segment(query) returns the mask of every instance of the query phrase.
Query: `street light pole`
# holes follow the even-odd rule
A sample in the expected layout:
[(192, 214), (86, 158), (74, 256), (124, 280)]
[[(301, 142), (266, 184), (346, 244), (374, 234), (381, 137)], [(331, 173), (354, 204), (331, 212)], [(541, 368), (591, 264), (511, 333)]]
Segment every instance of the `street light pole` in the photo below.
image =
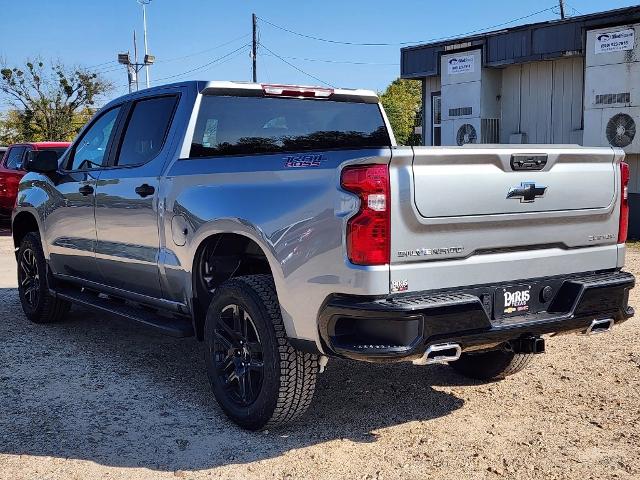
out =
[[(139, 89), (139, 72), (145, 67), (147, 68), (155, 62), (155, 58), (153, 55), (145, 54), (142, 64), (138, 60), (136, 33), (135, 28), (133, 32), (134, 52), (133, 63), (129, 53), (130, 52), (123, 53), (119, 53), (117, 57), (119, 63), (125, 66), (127, 72), (129, 87), (129, 93), (131, 93), (134, 86), (136, 91)], [(149, 78), (147, 74), (147, 85), (149, 85)]]
[[(137, 43), (136, 36), (136, 30), (134, 29), (133, 33), (134, 53), (134, 65), (138, 65)], [(138, 76), (137, 74), (138, 70), (136, 70), (135, 83), (137, 92), (139, 89), (139, 83)]]
[[(147, 28), (146, 11), (146, 7), (152, 0), (137, 0), (140, 5), (142, 5), (143, 11), (143, 28), (144, 46), (145, 58), (149, 55), (148, 51)], [(149, 65), (145, 64), (146, 87), (149, 88), (150, 84)]]

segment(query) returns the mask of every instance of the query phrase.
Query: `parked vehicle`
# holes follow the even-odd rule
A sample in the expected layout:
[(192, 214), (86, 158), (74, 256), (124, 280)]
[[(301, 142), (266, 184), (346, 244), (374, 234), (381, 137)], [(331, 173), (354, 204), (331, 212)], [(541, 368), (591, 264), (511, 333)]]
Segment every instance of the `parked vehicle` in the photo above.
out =
[(28, 155), (32, 152), (44, 150), (50, 150), (54, 152), (59, 156), (63, 153), (70, 144), (69, 142), (32, 142), (26, 143), (14, 144), (7, 148), (1, 146), (0, 151), (2, 155), (0, 162), (0, 215), (5, 216), (10, 216), (15, 203), (19, 182), (26, 172), (23, 169), (24, 162)]
[(145, 90), (119, 98), (100, 110), (59, 162), (51, 152), (39, 152), (28, 161), (12, 223), (17, 257), (20, 301), (27, 317), (38, 324), (56, 321), (75, 303), (118, 315), (178, 337), (193, 336), (206, 342), (206, 366), (213, 393), (227, 415), (243, 427), (256, 430), (295, 420), (309, 407), (318, 374), (331, 356), (374, 362), (409, 361), (419, 365), (445, 361), (468, 377), (497, 380), (520, 370), (544, 350), (545, 334), (605, 332), (634, 315), (627, 298), (635, 277), (623, 271), (628, 212), (627, 189), (629, 174), (622, 149), (524, 145), (417, 148), (397, 146), (377, 96), (369, 91), (226, 82), (188, 82)]

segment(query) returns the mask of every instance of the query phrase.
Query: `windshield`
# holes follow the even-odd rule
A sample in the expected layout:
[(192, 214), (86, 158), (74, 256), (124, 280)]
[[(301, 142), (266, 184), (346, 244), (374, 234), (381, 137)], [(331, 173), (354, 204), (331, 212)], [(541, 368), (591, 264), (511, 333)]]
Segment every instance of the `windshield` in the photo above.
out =
[(248, 155), (252, 154), (337, 149), (352, 149), (386, 147), (390, 146), (390, 139), (378, 104), (285, 98), (203, 96), (192, 144), (190, 157), (200, 157), (230, 155)]

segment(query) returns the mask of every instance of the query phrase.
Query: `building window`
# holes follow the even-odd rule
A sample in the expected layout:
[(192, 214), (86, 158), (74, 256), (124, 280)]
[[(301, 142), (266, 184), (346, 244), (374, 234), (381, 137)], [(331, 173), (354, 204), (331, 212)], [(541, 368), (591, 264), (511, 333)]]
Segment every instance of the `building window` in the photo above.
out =
[(432, 95), (432, 146), (441, 146), (441, 95), (439, 92)]

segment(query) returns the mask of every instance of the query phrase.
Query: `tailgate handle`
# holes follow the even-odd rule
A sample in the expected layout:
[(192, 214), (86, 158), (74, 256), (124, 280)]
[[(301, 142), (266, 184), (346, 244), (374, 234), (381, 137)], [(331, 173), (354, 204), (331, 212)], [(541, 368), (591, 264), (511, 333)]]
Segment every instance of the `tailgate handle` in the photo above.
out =
[(531, 154), (513, 154), (511, 157), (511, 168), (515, 171), (519, 171), (523, 170), (527, 171), (538, 170), (542, 170), (546, 166), (548, 158), (547, 155)]

